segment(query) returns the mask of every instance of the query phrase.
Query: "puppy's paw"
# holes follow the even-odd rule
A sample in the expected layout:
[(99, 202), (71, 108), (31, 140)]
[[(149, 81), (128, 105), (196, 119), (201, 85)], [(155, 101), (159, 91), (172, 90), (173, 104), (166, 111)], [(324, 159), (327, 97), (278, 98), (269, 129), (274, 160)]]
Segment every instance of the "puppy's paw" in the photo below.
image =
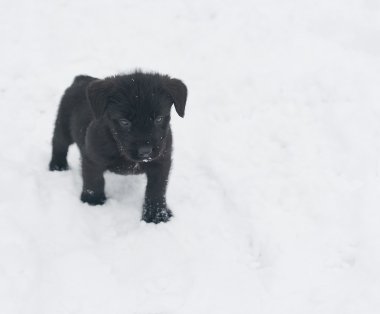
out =
[(49, 163), (49, 170), (52, 171), (65, 171), (69, 169), (68, 164), (66, 160), (62, 162), (58, 162), (53, 160)]
[(90, 205), (102, 205), (105, 203), (106, 199), (104, 193), (98, 194), (91, 190), (87, 190), (83, 191), (80, 198), (82, 202), (87, 203)]
[(171, 210), (167, 207), (165, 202), (149, 202), (145, 201), (143, 208), (143, 213), (142, 220), (143, 220), (148, 223), (153, 223), (157, 224), (161, 222), (168, 222), (173, 215)]

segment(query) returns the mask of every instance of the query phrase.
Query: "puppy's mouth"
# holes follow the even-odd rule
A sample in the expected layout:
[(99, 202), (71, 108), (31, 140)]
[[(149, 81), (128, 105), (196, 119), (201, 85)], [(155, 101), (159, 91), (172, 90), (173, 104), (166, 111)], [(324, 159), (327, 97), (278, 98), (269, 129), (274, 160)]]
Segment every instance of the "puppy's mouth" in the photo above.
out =
[(127, 159), (132, 161), (134, 162), (138, 162), (147, 163), (152, 161), (158, 158), (160, 156), (154, 157), (156, 158), (151, 157), (139, 158), (133, 158), (130, 156), (126, 156)]
[(153, 158), (149, 157), (147, 158), (145, 158), (140, 161), (142, 162), (149, 162), (153, 160)]
[(124, 151), (122, 155), (128, 160), (134, 162), (138, 163), (140, 162), (144, 163), (148, 163), (153, 161), (157, 159), (162, 155), (160, 154), (154, 155), (146, 157), (139, 157), (132, 153)]

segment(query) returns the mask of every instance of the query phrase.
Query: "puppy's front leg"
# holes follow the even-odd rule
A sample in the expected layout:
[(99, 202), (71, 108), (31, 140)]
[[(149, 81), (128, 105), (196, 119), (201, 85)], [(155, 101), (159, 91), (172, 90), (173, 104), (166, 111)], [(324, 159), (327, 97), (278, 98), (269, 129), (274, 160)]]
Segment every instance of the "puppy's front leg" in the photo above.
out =
[(166, 190), (170, 168), (170, 161), (160, 163), (153, 163), (149, 166), (148, 166), (146, 171), (147, 177), (147, 184), (145, 196), (145, 200), (143, 208), (143, 214), (142, 219), (148, 223), (152, 222), (156, 223), (165, 222), (169, 221), (172, 216), (171, 210), (167, 207), (165, 193), (166, 195)]
[(104, 187), (105, 183), (103, 173), (104, 173), (104, 169), (98, 165), (84, 157), (82, 157), (82, 170), (83, 184), (83, 188), (81, 196), (81, 201), (87, 203), (91, 205), (103, 205), (106, 199), (104, 192)]

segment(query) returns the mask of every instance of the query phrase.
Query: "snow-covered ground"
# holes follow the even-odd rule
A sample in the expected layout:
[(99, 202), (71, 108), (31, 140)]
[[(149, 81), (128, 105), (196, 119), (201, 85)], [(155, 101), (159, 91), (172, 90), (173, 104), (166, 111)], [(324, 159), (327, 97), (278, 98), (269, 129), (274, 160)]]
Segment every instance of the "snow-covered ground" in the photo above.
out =
[[(211, 314), (306, 314), (380, 314), (380, 2), (376, 0), (245, 0), (129, 1), (1, 0), (0, 5), (0, 196), (0, 314)], [(75, 75), (86, 74), (101, 77), (137, 68), (163, 72), (182, 79), (190, 90), (185, 120), (173, 115), (175, 154), (167, 199), (176, 216), (167, 224), (146, 224), (140, 221), (145, 178), (106, 174), (106, 193), (110, 199), (103, 207), (91, 207), (79, 202), (81, 184), (79, 156), (76, 146), (69, 153), (70, 171), (62, 173), (47, 172), (53, 123), (60, 97)]]

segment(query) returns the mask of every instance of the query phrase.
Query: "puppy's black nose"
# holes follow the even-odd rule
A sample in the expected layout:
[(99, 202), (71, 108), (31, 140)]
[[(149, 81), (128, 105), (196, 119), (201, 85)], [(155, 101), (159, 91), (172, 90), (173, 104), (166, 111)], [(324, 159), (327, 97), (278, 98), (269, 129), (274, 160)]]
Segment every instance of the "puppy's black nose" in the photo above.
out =
[(152, 146), (146, 145), (144, 146), (142, 146), (138, 148), (138, 156), (141, 158), (146, 158), (150, 156), (152, 152)]

